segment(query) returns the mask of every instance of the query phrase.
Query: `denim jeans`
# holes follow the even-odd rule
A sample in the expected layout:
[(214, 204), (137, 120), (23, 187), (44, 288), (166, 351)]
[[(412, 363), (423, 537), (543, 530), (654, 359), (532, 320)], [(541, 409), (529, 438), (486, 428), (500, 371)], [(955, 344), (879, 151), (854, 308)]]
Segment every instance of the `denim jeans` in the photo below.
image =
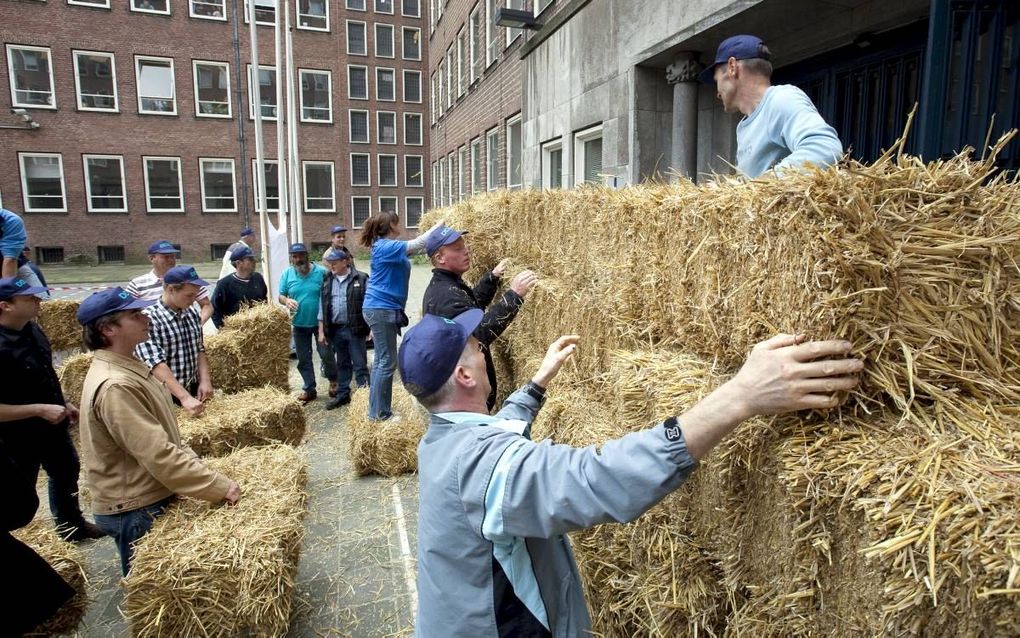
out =
[(316, 379), (312, 351), (312, 342), (317, 339), (317, 328), (309, 328), (294, 326), (292, 330), (296, 348), (297, 368), (303, 383), (303, 390), (307, 393), (316, 393)]
[(397, 347), (398, 311), (387, 309), (363, 309), (363, 315), (371, 330), (373, 336), (375, 356), (371, 375), (368, 418), (372, 420), (386, 420), (392, 416), (392, 390), (393, 376), (396, 365)]
[(156, 517), (160, 516), (172, 502), (175, 497), (171, 496), (151, 505), (119, 514), (103, 515), (95, 515), (96, 525), (114, 539), (120, 555), (122, 572), (125, 577), (128, 573), (133, 554), (133, 544), (150, 530)]
[(358, 387), (368, 387), (370, 378), (367, 366), (367, 353), (365, 337), (353, 335), (349, 327), (333, 325), (328, 336), (335, 360), (336, 377), (338, 382), (338, 389), (337, 398), (350, 398), (350, 385), (353, 377), (356, 381)]

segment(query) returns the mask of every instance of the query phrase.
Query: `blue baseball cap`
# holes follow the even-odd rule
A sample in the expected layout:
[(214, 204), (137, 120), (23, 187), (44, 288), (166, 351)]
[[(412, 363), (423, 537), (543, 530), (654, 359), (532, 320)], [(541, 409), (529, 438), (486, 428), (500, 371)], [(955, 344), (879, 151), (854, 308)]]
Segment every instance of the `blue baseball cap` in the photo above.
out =
[(240, 233), (240, 237), (252, 236), (256, 235), (253, 229), (249, 227), (246, 227), (242, 229)]
[(302, 253), (307, 253), (308, 251), (306, 247), (303, 243), (292, 243), (289, 248), (289, 254)]
[(180, 251), (169, 241), (165, 240), (161, 240), (151, 244), (148, 249), (148, 254), (180, 254)]
[(325, 260), (330, 262), (335, 261), (345, 260), (349, 258), (349, 256), (344, 250), (340, 249), (333, 249), (325, 256)]
[(731, 57), (737, 60), (758, 59), (770, 60), (771, 57), (764, 43), (759, 37), (751, 35), (736, 35), (724, 40), (718, 47), (714, 62), (699, 74), (699, 81), (706, 84), (714, 84), (714, 72), (717, 65), (725, 63)]
[(432, 257), (434, 253), (442, 247), (453, 243), (469, 232), (467, 231), (457, 231), (445, 225), (444, 224), (428, 235), (426, 242), (426, 252), (428, 257)]
[(237, 248), (231, 252), (230, 259), (231, 262), (239, 261), (248, 257), (254, 257), (252, 250), (246, 246), (241, 247)]
[(164, 275), (163, 280), (165, 284), (191, 284), (201, 286), (209, 286), (208, 282), (200, 278), (196, 270), (193, 266), (179, 265), (168, 270)]
[(424, 315), (421, 320), (404, 335), (398, 351), (398, 366), (403, 384), (410, 394), (420, 398), (430, 396), (440, 389), (453, 373), (469, 338), (482, 320), (483, 312), (474, 307), (450, 319), (428, 314)]
[(94, 293), (82, 302), (76, 314), (78, 322), (83, 325), (87, 324), (101, 317), (112, 313), (126, 310), (141, 309), (152, 305), (156, 301), (136, 298), (121, 287), (114, 287)]
[(25, 296), (34, 295), (47, 292), (49, 288), (40, 286), (30, 286), (24, 279), (17, 277), (8, 277), (6, 278), (0, 278), (0, 300), (6, 300), (18, 296)]
[(333, 225), (330, 231), (330, 235), (343, 232), (344, 233), (348, 231), (348, 229), (341, 225)]

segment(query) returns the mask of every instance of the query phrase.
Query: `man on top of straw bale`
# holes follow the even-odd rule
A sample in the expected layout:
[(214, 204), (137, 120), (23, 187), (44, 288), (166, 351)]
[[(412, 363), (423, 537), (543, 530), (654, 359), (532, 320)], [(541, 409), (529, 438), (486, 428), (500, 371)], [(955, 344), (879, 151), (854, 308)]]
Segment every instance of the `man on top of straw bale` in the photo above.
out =
[(772, 68), (770, 51), (761, 39), (752, 35), (737, 35), (726, 39), (719, 46), (713, 63), (700, 74), (699, 79), (704, 83), (716, 85), (717, 95), (728, 113), (740, 111), (744, 116), (737, 125), (737, 169), (749, 178), (755, 178), (772, 169), (782, 170), (810, 163), (821, 167), (835, 163), (843, 153), (842, 145), (834, 129), (826, 123), (806, 94), (794, 85), (771, 85)]
[(150, 530), (154, 518), (163, 513), (177, 494), (219, 503), (235, 504), (240, 499), (240, 489), (236, 482), (208, 468), (192, 450), (182, 443), (167, 386), (148, 367), (133, 356), (136, 347), (149, 338), (150, 318), (140, 310), (152, 305), (151, 301), (136, 299), (119, 287), (94, 293), (81, 304), (76, 317), (84, 328), (85, 346), (94, 352), (93, 362), (85, 378), (82, 398), (81, 439), (85, 457), (86, 474), (97, 524), (114, 538), (120, 554), (122, 571), (126, 575), (130, 567), (133, 543)]
[(50, 343), (36, 322), (39, 314), (40, 300), (37, 295), (44, 290), (18, 278), (2, 278), (0, 282), (0, 441), (18, 458), (26, 469), (33, 493), (40, 465), (48, 475), (48, 493), (51, 513), (58, 532), (65, 540), (76, 541), (99, 538), (105, 535), (99, 528), (84, 519), (78, 499), (79, 458), (71, 439), (69, 428), (78, 417), (78, 408), (65, 399), (53, 367)]
[(467, 233), (444, 226), (430, 235), (426, 244), (426, 252), (434, 266), (432, 278), (423, 296), (423, 313), (452, 318), (471, 308), (477, 308), (485, 312), (482, 321), (474, 333), (474, 337), (483, 345), (490, 390), (486, 405), (490, 411), (495, 405), (497, 389), (496, 373), (489, 347), (506, 329), (515, 318), (527, 295), (537, 282), (537, 275), (529, 270), (524, 270), (514, 277), (505, 293), (493, 304), (493, 299), (498, 289), (509, 260), (503, 259), (495, 268), (483, 275), (473, 289), (461, 278), (471, 267), (471, 254), (463, 236)]
[[(160, 240), (150, 245), (148, 249), (148, 256), (153, 269), (148, 273), (136, 277), (130, 281), (126, 288), (129, 293), (138, 298), (155, 301), (163, 295), (164, 285), (163, 279), (167, 271), (177, 265), (177, 256), (181, 253), (172, 243), (166, 240)], [(202, 325), (212, 316), (213, 308), (208, 297), (208, 290), (204, 287), (199, 290), (196, 300), (200, 308), (200, 318)]]
[(545, 400), (546, 388), (577, 348), (578, 336), (562, 336), (552, 344), (533, 379), (508, 397), (497, 415), (487, 415), (488, 379), (482, 345), (473, 335), (483, 318), (481, 310), (471, 309), (451, 319), (427, 315), (405, 335), (399, 351), (399, 368), (404, 385), (431, 414), (429, 428), (419, 444), (418, 613), (415, 636), (587, 636), (591, 631), (590, 617), (566, 532), (599, 524), (633, 520), (681, 485), (713, 447), (751, 416), (836, 407), (839, 393), (855, 387), (863, 362), (846, 356), (852, 344), (845, 341), (807, 341), (804, 336), (779, 335), (757, 345), (737, 374), (683, 414), (601, 446), (580, 449), (530, 440), (530, 427)]
[(331, 410), (350, 403), (351, 399), (350, 385), (353, 376), (358, 387), (369, 387), (370, 378), (367, 362), (366, 336), (371, 332), (363, 316), (363, 304), (368, 275), (353, 269), (350, 264), (351, 258), (345, 250), (333, 248), (325, 257), (331, 272), (323, 279), (318, 312), (318, 338), (320, 344), (331, 346), (336, 368), (338, 390), (335, 398), (326, 404), (326, 409)]
[[(316, 339), (321, 288), (327, 273), (321, 265), (309, 261), (307, 249), (303, 243), (294, 243), (289, 248), (291, 266), (282, 273), (279, 289), (279, 302), (287, 307), (292, 316), (292, 328), (298, 362), (297, 366), (303, 382), (303, 388), (298, 400), (305, 404), (317, 398), (317, 384), (312, 355), (312, 344)], [(330, 382), (330, 397), (335, 396), (338, 391), (336, 363), (330, 348), (326, 345), (319, 344), (318, 351), (323, 364), (324, 375)]]
[(159, 300), (147, 307), (146, 312), (150, 320), (149, 338), (136, 346), (135, 355), (151, 369), (154, 376), (165, 385), (175, 401), (191, 416), (198, 417), (204, 410), (203, 402), (213, 394), (210, 370), (204, 347), (203, 333), (198, 313), (193, 306), (199, 292), (209, 284), (199, 277), (194, 267), (182, 265), (168, 269), (163, 278), (163, 293)]
[(239, 240), (230, 245), (224, 255), (221, 269), (219, 277), (221, 279), (229, 275), (236, 269), (233, 263), (233, 253), (242, 248), (249, 248), (254, 253), (257, 242), (255, 232), (249, 227), (245, 227), (241, 231)]
[(237, 313), (244, 304), (268, 302), (268, 289), (265, 281), (261, 274), (255, 271), (255, 259), (252, 251), (246, 244), (234, 250), (230, 255), (233, 272), (222, 278), (217, 282), (212, 296), (213, 322), (218, 329), (223, 327), (225, 318)]

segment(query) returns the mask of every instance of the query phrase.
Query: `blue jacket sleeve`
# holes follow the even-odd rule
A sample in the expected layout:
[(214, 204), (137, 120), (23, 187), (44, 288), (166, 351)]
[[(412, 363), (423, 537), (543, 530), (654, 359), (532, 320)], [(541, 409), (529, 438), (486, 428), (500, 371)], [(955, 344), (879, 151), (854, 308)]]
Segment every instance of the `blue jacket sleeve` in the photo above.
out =
[(823, 166), (834, 164), (842, 156), (843, 148), (834, 128), (824, 120), (808, 97), (801, 90), (789, 92), (788, 98), (774, 101), (780, 108), (777, 122), (780, 126), (780, 137), (791, 153), (774, 166), (778, 170), (800, 166), (807, 163)]

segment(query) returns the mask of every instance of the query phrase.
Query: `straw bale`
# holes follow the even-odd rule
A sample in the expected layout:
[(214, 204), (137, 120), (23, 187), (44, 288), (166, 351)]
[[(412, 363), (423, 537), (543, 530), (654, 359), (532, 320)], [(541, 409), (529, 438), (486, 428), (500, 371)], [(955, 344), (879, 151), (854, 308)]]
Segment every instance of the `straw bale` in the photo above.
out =
[(190, 498), (180, 499), (156, 520), (152, 530), (137, 543), (131, 570), (124, 582), (125, 594), (122, 610), (136, 636), (184, 636), (225, 635), (280, 636), (287, 632), (301, 542), (306, 499), (307, 461), (297, 449), (287, 445), (241, 448), (229, 456), (206, 460), (208, 465), (239, 482), (243, 496), (236, 506), (216, 506)]
[(373, 474), (390, 477), (417, 472), (417, 447), (428, 426), (428, 414), (398, 382), (393, 385), (392, 404), (394, 414), (400, 416), (400, 420), (374, 421), (368, 419), (368, 387), (355, 390), (347, 413), (348, 441), (348, 452), (355, 472), (359, 477)]
[(220, 392), (231, 394), (268, 385), (284, 390), (289, 390), (288, 365), (290, 330), (290, 321), (287, 312), (275, 305), (262, 303), (253, 305), (227, 318), (223, 328), (219, 333), (205, 337), (205, 348), (211, 371), (213, 387)]
[[(30, 547), (54, 569), (75, 591), (75, 595), (60, 608), (54, 616), (27, 635), (42, 635), (46, 636), (68, 634), (74, 631), (84, 616), (88, 604), (87, 579), (84, 566), (86, 561), (84, 553), (79, 547), (60, 538), (49, 520), (39, 517), (34, 519), (25, 527), (12, 532), (12, 535)], [(16, 578), (8, 586), (16, 586)]]
[(40, 312), (38, 320), (39, 326), (46, 335), (54, 351), (58, 351), (82, 348), (82, 326), (78, 323), (76, 315), (81, 301), (61, 299), (42, 302), (40, 306)]
[(300, 403), (288, 393), (273, 387), (267, 386), (230, 395), (218, 394), (206, 402), (203, 414), (197, 418), (190, 417), (183, 410), (178, 412), (178, 423), (183, 441), (201, 456), (223, 456), (229, 454), (237, 448), (281, 443), (299, 445), (306, 434), (307, 424), (305, 413)]
[(56, 370), (57, 374), (65, 400), (70, 401), (76, 405), (80, 405), (85, 378), (91, 365), (93, 354), (88, 352), (71, 355), (65, 358)]

